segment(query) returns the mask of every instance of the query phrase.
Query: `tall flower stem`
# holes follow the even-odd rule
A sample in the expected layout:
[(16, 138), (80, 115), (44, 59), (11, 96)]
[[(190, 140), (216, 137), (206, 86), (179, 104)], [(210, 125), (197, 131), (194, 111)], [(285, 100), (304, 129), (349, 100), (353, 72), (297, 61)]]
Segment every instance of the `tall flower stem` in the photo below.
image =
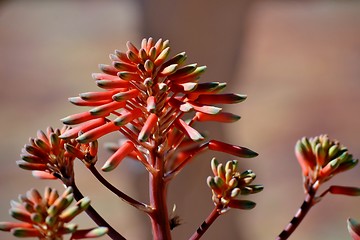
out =
[[(102, 218), (100, 214), (90, 205), (86, 210), (85, 210), (88, 215), (98, 226), (107, 227), (108, 229), (108, 233), (107, 233), (110, 238), (116, 240), (126, 240), (123, 236), (114, 229), (106, 220)], [(73, 189), (74, 198), (78, 201), (84, 197), (80, 191), (74, 181), (71, 185), (71, 186)]]
[(208, 217), (206, 219), (200, 226), (196, 231), (189, 239), (190, 240), (196, 240), (200, 239), (203, 235), (217, 218), (217, 217), (221, 216), (220, 215), (218, 207), (215, 207)]
[(312, 185), (310, 186), (307, 194), (304, 201), (301, 206), (298, 210), (293, 218), (285, 228), (278, 236), (275, 240), (284, 240), (289, 238), (290, 236), (296, 229), (300, 224), (306, 215), (314, 204), (314, 199), (317, 191), (319, 187), (319, 182), (317, 181)]
[(154, 164), (156, 171), (152, 173), (149, 173), (149, 187), (150, 203), (154, 211), (150, 214), (152, 226), (153, 238), (155, 240), (171, 240), (170, 226), (168, 214), (166, 198), (167, 188), (167, 184), (164, 179), (164, 162), (163, 157), (157, 155), (155, 150), (153, 150), (150, 155), (151, 161)]

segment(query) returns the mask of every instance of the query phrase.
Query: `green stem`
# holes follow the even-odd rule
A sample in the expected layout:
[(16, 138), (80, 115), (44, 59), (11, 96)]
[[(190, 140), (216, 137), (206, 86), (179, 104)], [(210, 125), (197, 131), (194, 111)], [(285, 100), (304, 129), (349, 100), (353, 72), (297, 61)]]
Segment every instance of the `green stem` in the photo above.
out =
[[(123, 236), (114, 229), (110, 224), (106, 222), (94, 208), (90, 205), (86, 210), (86, 212), (91, 219), (99, 226), (107, 227), (108, 229), (108, 233), (107, 233), (110, 238), (116, 240), (126, 240)], [(78, 201), (84, 197), (76, 185), (74, 181), (70, 186), (74, 189), (73, 190), (74, 198)]]
[(208, 217), (206, 219), (200, 226), (196, 231), (189, 239), (190, 240), (196, 240), (200, 239), (203, 235), (217, 218), (218, 216), (219, 218), (220, 214), (218, 207), (215, 207)]
[(314, 204), (313, 200), (314, 200), (316, 193), (317, 190), (319, 186), (319, 182), (314, 182), (316, 183), (310, 186), (304, 201), (301, 206), (298, 210), (293, 218), (285, 228), (278, 236), (275, 240), (285, 240), (289, 238), (290, 236), (296, 229), (300, 224), (306, 215)]

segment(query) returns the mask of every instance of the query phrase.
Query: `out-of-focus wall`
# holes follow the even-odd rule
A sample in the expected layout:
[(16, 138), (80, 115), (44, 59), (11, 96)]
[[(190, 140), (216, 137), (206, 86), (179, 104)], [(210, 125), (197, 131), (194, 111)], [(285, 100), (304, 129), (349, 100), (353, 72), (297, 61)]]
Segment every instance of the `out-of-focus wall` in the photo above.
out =
[[(360, 4), (355, 1), (318, 1), (314, 2), (292, 1), (225, 1), (149, 1), (5, 1), (0, 6), (0, 73), (2, 86), (0, 93), (1, 118), (0, 123), (0, 149), (1, 153), (0, 184), (0, 220), (11, 220), (7, 213), (11, 199), (33, 187), (41, 188), (49, 184), (63, 190), (59, 183), (34, 180), (29, 172), (19, 169), (15, 163), (19, 156), (21, 148), (36, 131), (50, 125), (60, 127), (59, 118), (83, 110), (67, 102), (65, 98), (97, 89), (89, 73), (98, 72), (97, 63), (110, 63), (107, 56), (115, 49), (124, 50), (126, 41), (130, 40), (138, 45), (142, 37), (166, 38), (170, 40), (173, 54), (183, 51), (187, 51), (189, 63), (196, 62), (209, 68), (202, 77), (203, 81), (229, 81), (228, 92), (240, 92), (248, 95), (248, 100), (225, 109), (241, 115), (242, 119), (237, 123), (219, 127), (212, 124), (204, 125), (203, 130), (212, 129), (211, 137), (248, 147), (258, 152), (260, 156), (254, 159), (240, 160), (240, 167), (253, 169), (257, 175), (256, 183), (262, 183), (266, 187), (263, 192), (249, 197), (257, 202), (257, 207), (250, 211), (231, 211), (219, 219), (203, 239), (273, 239), (293, 216), (303, 199), (300, 170), (292, 151), (297, 138), (325, 133), (343, 142), (355, 156), (360, 156), (358, 136), (360, 132), (359, 118), (360, 54)], [(210, 152), (199, 157), (179, 174), (169, 188), (169, 210), (175, 203), (183, 224), (173, 231), (174, 239), (187, 239), (203, 220), (212, 207), (211, 194), (204, 180), (210, 173), (209, 161), (214, 154), (224, 161), (234, 157)], [(346, 218), (351, 216), (360, 220), (360, 199), (329, 195), (312, 210), (292, 239), (347, 239)], [(96, 208), (129, 239), (151, 239), (149, 223), (144, 216), (116, 199), (93, 180), (81, 164), (77, 164), (77, 181), (84, 194), (90, 196)], [(142, 192), (147, 186), (147, 175), (129, 162), (124, 162), (116, 171), (104, 174), (113, 183), (131, 195), (147, 202), (147, 192)], [(334, 184), (360, 185), (358, 169), (333, 179)], [(90, 227), (95, 225), (84, 216), (79, 216), (80, 226)], [(0, 239), (11, 239), (10, 235), (0, 232)], [(103, 151), (99, 162), (110, 155)], [(104, 140), (115, 140), (115, 135)]]
[[(289, 2), (265, 2), (257, 5), (253, 10), (249, 23), (243, 53), (243, 61), (232, 88), (248, 94), (248, 98), (239, 109), (236, 105), (230, 109), (240, 111), (243, 117), (235, 126), (226, 125), (226, 132), (231, 140), (250, 146), (261, 154), (258, 158), (250, 161), (246, 160), (246, 165), (257, 173), (257, 182), (263, 183), (265, 187), (264, 192), (255, 196), (257, 206), (245, 223), (246, 235), (243, 239), (270, 239), (280, 232), (280, 228), (285, 226), (302, 203), (303, 197), (301, 170), (294, 156), (294, 143), (303, 136), (310, 137), (325, 133), (343, 143), (355, 157), (360, 158), (360, 144), (359, 140), (360, 128), (359, 120), (360, 114), (360, 1), (330, 1), (300, 2)], [(317, 205), (313, 208), (295, 233), (290, 239), (329, 239), (334, 240), (350, 238), (347, 232), (346, 220), (349, 216), (360, 220), (360, 198), (333, 195), (329, 194)], [(327, 185), (341, 185), (360, 186), (360, 166), (352, 170), (334, 177)], [(242, 222), (240, 213), (237, 221)]]

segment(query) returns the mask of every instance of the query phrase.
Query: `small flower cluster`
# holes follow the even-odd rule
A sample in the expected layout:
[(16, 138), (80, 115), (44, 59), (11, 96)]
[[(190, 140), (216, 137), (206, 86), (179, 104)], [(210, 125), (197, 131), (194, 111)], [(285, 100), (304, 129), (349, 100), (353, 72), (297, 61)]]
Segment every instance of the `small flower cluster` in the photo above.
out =
[(211, 168), (215, 176), (213, 177), (209, 176), (207, 179), (208, 186), (212, 189), (213, 195), (212, 199), (215, 205), (217, 205), (220, 209), (225, 211), (229, 208), (247, 209), (251, 209), (255, 207), (255, 203), (251, 201), (246, 200), (242, 200), (236, 199), (239, 195), (245, 195), (257, 193), (263, 190), (263, 185), (251, 185), (256, 176), (255, 173), (250, 170), (245, 171), (241, 173), (237, 171), (238, 163), (236, 160), (228, 161), (225, 166), (214, 158), (213, 158), (211, 162)]
[(63, 235), (72, 234), (70, 239), (80, 239), (100, 237), (107, 233), (107, 227), (99, 227), (88, 229), (78, 230), (77, 224), (69, 223), (71, 221), (79, 214), (86, 210), (90, 204), (90, 200), (85, 196), (74, 205), (70, 206), (74, 199), (72, 192), (72, 188), (68, 187), (61, 196), (55, 189), (47, 188), (46, 187), (43, 198), (38, 191), (34, 189), (30, 190), (24, 195), (19, 195), (19, 202), (13, 201), (11, 203), (10, 216), (22, 222), (0, 222), (0, 230), (5, 231), (10, 231), (15, 237), (36, 237), (42, 240), (63, 240)]
[(313, 138), (309, 138), (304, 137), (296, 143), (295, 152), (297, 159), (302, 169), (302, 173), (304, 177), (304, 185), (306, 189), (317, 181), (320, 183), (327, 181), (335, 175), (341, 172), (351, 169), (358, 163), (358, 159), (354, 159), (352, 155), (348, 153), (348, 149), (340, 144), (338, 141), (330, 140), (327, 135), (321, 135)]
[(88, 144), (81, 144), (72, 139), (62, 139), (58, 137), (65, 132), (70, 133), (73, 129), (65, 125), (62, 129), (54, 129), (48, 126), (46, 133), (42, 131), (37, 131), (37, 138), (30, 138), (29, 144), (26, 144), (24, 148), (22, 149), (21, 160), (17, 161), (18, 166), (24, 169), (33, 171), (33, 175), (40, 178), (51, 179), (61, 179), (65, 184), (70, 185), (73, 181), (74, 176), (73, 165), (74, 158), (78, 158), (88, 164), (96, 161), (97, 149), (97, 142), (93, 141)]

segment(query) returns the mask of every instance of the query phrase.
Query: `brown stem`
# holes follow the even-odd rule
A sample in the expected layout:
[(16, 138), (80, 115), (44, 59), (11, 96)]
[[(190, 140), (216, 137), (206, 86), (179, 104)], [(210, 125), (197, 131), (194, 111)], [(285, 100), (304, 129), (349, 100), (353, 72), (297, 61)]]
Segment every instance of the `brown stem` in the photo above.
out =
[(298, 210), (293, 218), (285, 228), (278, 236), (275, 240), (284, 240), (289, 238), (290, 236), (296, 229), (300, 224), (306, 215), (314, 204), (314, 200), (316, 193), (317, 190), (319, 186), (319, 182), (314, 182), (316, 183), (310, 186), (304, 201), (301, 206)]
[[(116, 240), (126, 240), (123, 236), (114, 229), (110, 224), (106, 222), (94, 208), (90, 205), (86, 210), (86, 212), (91, 219), (99, 226), (107, 227), (108, 229), (108, 233), (107, 233), (110, 238)], [(74, 189), (73, 190), (74, 198), (78, 201), (84, 197), (80, 191), (77, 187), (74, 181), (70, 186)]]
[(200, 239), (207, 230), (217, 218), (219, 216), (220, 216), (219, 210), (216, 206), (206, 219), (200, 226), (196, 231), (189, 239), (190, 240), (195, 240)]
[(171, 240), (170, 226), (167, 207), (166, 196), (167, 185), (163, 178), (164, 174), (164, 162), (162, 157), (157, 156), (156, 152), (154, 149), (151, 154), (151, 162), (153, 162), (156, 170), (154, 173), (149, 173), (149, 187), (150, 203), (153, 210), (151, 214), (150, 213), (152, 227), (153, 237), (154, 240)]
[(97, 170), (94, 165), (90, 165), (88, 168), (97, 179), (100, 182), (107, 188), (116, 195), (122, 200), (127, 203), (138, 209), (143, 211), (147, 213), (150, 213), (152, 210), (152, 208), (146, 204), (145, 204), (134, 199), (129, 196), (118, 189), (106, 180)]

